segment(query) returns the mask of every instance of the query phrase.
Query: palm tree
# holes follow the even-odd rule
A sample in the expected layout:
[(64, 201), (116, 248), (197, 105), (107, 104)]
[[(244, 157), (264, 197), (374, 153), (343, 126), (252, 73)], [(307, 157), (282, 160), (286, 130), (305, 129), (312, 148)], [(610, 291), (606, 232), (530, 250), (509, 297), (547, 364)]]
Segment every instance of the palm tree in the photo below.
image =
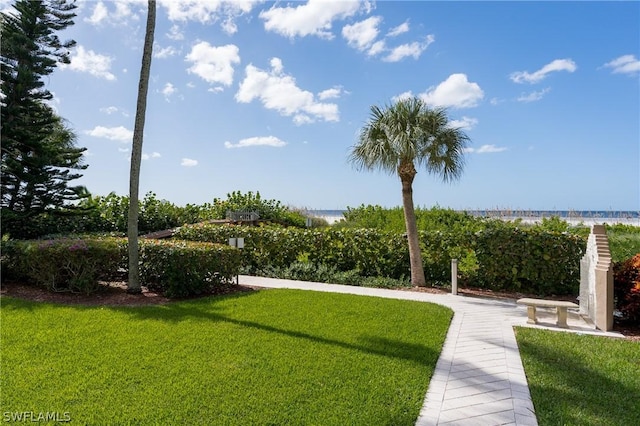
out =
[(372, 105), (370, 119), (360, 131), (358, 142), (352, 147), (349, 159), (356, 168), (370, 170), (378, 169), (399, 176), (402, 184), (402, 196), (410, 259), (412, 286), (426, 286), (419, 241), (412, 192), (412, 184), (417, 172), (416, 167), (424, 166), (428, 172), (438, 175), (446, 182), (454, 180), (461, 176), (464, 163), (464, 151), (469, 139), (463, 131), (450, 125), (445, 108), (429, 108), (421, 99), (415, 97), (400, 100), (384, 109)]
[(137, 104), (133, 137), (130, 171), (130, 185), (128, 223), (128, 243), (129, 265), (129, 275), (127, 292), (135, 294), (142, 292), (139, 277), (139, 263), (138, 242), (139, 190), (140, 170), (146, 109), (148, 86), (151, 65), (156, 15), (156, 5), (155, 0), (148, 0), (148, 13), (139, 84), (138, 89)]

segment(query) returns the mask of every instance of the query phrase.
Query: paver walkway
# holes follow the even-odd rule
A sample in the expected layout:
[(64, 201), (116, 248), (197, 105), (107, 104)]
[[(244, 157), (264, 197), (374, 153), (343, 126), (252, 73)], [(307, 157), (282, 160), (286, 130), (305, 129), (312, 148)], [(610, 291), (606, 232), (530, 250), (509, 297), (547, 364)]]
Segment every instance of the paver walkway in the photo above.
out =
[[(452, 308), (454, 316), (417, 422), (416, 426), (457, 425), (465, 426), (514, 425), (538, 425), (513, 329), (514, 325), (526, 325), (526, 306), (517, 306), (514, 302), (441, 294), (370, 288), (245, 276), (240, 276), (240, 284), (272, 288), (287, 288), (364, 295), (438, 303)], [(594, 332), (593, 328), (577, 316), (569, 315), (569, 326), (574, 330), (585, 332)], [(554, 322), (550, 317), (549, 324)]]

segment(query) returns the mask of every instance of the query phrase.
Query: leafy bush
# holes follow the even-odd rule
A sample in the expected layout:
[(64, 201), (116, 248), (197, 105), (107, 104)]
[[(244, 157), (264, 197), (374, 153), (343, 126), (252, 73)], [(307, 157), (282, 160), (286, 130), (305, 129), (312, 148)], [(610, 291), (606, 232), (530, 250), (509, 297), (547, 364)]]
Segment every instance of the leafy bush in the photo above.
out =
[(175, 234), (176, 238), (195, 241), (204, 241), (222, 244), (226, 244), (229, 238), (241, 237), (245, 239), (245, 247), (242, 251), (243, 265), (249, 273), (269, 267), (274, 268), (286, 268), (296, 261), (302, 260), (321, 265), (330, 265), (340, 271), (347, 271), (357, 269), (362, 276), (386, 276), (397, 278), (409, 275), (408, 249), (404, 237), (400, 234), (382, 232), (368, 229), (310, 229), (286, 228), (275, 226), (252, 227), (227, 225), (200, 224), (181, 227)]
[(622, 314), (624, 319), (632, 323), (640, 325), (640, 252), (634, 256), (622, 262), (618, 262), (614, 264), (614, 292), (617, 308)]
[(74, 238), (64, 239), (33, 241), (3, 241), (2, 253), (3, 259), (3, 269), (12, 279), (23, 279), (36, 285), (43, 286), (52, 291), (64, 291), (90, 293), (98, 289), (98, 280), (111, 280), (119, 269), (125, 265), (126, 240), (115, 238), (89, 239)]
[(214, 290), (216, 286), (232, 282), (233, 278), (240, 272), (240, 254), (238, 250), (229, 246), (200, 242), (168, 240), (140, 240), (140, 267), (141, 283), (151, 289), (159, 291), (168, 297), (185, 297), (204, 293)]
[[(403, 207), (385, 208), (378, 205), (362, 205), (356, 208), (348, 207), (344, 214), (345, 220), (333, 226), (340, 227), (377, 229), (383, 231), (402, 233), (406, 232)], [(441, 231), (446, 232), (454, 232), (463, 231), (474, 232), (483, 229), (486, 219), (475, 217), (468, 213), (436, 207), (430, 209), (416, 208), (416, 218), (418, 229), (427, 232)]]
[(225, 219), (228, 211), (250, 211), (257, 212), (261, 220), (268, 220), (281, 223), (288, 226), (305, 227), (305, 218), (300, 212), (294, 211), (283, 205), (278, 200), (266, 200), (262, 198), (259, 192), (254, 193), (250, 191), (244, 194), (239, 191), (235, 191), (228, 194), (226, 200), (214, 198), (212, 208), (212, 216), (216, 219)]
[(527, 229), (501, 227), (476, 233), (475, 252), (478, 264), (476, 283), (482, 287), (531, 292), (542, 296), (553, 294), (577, 294), (580, 276), (579, 262), (586, 245), (583, 238), (566, 233), (552, 233), (533, 228)]

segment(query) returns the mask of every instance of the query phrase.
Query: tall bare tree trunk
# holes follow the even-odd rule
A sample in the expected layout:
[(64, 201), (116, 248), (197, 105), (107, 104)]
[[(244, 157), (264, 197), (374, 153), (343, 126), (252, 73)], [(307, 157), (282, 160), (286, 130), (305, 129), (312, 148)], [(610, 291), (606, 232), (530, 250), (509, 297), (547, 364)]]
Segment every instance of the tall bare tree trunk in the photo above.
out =
[(148, 87), (152, 55), (156, 15), (156, 5), (155, 0), (148, 0), (148, 13), (138, 92), (136, 113), (131, 157), (130, 174), (129, 208), (128, 215), (128, 235), (129, 275), (127, 292), (136, 294), (141, 292), (139, 273), (138, 230), (139, 202), (139, 192), (140, 170), (146, 109)]
[(399, 164), (398, 171), (402, 184), (402, 193), (403, 207), (408, 243), (410, 260), (411, 276), (411, 282), (413, 286), (427, 287), (424, 273), (416, 219), (412, 193), (412, 184), (417, 172), (412, 162), (408, 162)]

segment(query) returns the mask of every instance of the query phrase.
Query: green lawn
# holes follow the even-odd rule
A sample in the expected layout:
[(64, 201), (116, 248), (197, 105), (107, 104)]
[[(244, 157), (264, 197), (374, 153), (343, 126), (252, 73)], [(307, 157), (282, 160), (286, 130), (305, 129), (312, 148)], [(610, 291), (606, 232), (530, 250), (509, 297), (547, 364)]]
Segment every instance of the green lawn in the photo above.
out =
[(613, 426), (640, 425), (640, 343), (627, 340), (585, 335), (581, 335), (526, 328), (516, 328), (516, 335), (539, 425)]
[(1, 303), (1, 412), (67, 412), (74, 424), (104, 424), (303, 425), (414, 425), (444, 340), (452, 314), (449, 309), (432, 304), (358, 296), (289, 290), (265, 290), (251, 293), (176, 302), (167, 305), (140, 307), (78, 307), (29, 302), (3, 297)]

